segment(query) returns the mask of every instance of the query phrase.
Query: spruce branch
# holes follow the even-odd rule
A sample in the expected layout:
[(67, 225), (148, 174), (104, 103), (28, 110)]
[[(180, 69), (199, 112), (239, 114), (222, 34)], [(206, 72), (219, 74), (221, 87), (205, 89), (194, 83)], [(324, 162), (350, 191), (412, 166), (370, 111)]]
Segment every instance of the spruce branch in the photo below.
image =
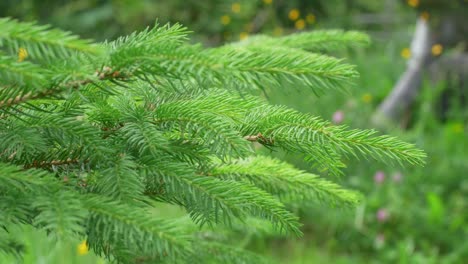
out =
[(211, 177), (191, 174), (190, 170), (185, 169), (181, 171), (181, 166), (176, 164), (170, 164), (166, 162), (164, 167), (146, 167), (148, 177), (156, 177), (164, 182), (165, 194), (170, 197), (176, 197), (186, 206), (195, 222), (201, 224), (209, 223), (208, 224), (221, 222), (229, 225), (232, 221), (232, 217), (243, 219), (248, 215), (264, 218), (272, 222), (278, 230), (292, 233), (296, 235), (300, 235), (299, 225), (296, 217), (286, 210), (282, 204), (268, 193), (250, 184), (244, 182), (228, 181), (224, 181)]
[(34, 168), (45, 168), (55, 166), (67, 165), (80, 163), (81, 161), (78, 159), (67, 158), (67, 159), (62, 160), (42, 161), (38, 161), (36, 160), (31, 163), (24, 166), (25, 169)]
[[(297, 216), (287, 210), (285, 204), (305, 205), (318, 201), (333, 205), (355, 206), (359, 201), (359, 195), (334, 183), (275, 159), (254, 155), (253, 141), (270, 148), (279, 148), (302, 155), (321, 171), (326, 169), (335, 174), (340, 173), (346, 159), (353, 157), (372, 157), (385, 162), (392, 160), (420, 165), (424, 163), (425, 154), (414, 146), (389, 136), (381, 136), (372, 130), (359, 130), (331, 124), (318, 118), (280, 106), (274, 106), (249, 93), (255, 89), (263, 91), (272, 87), (306, 87), (317, 93), (332, 89), (343, 89), (358, 75), (354, 67), (330, 56), (314, 54), (308, 51), (337, 49), (367, 42), (367, 36), (356, 32), (324, 31), (296, 34), (279, 38), (257, 37), (258, 42), (247, 41), (215, 48), (205, 48), (187, 43), (187, 29), (179, 25), (155, 26), (108, 43), (94, 44), (63, 31), (9, 19), (0, 19), (0, 47), (6, 54), (0, 54), (0, 208), (0, 225), (11, 230), (21, 230), (25, 224), (59, 237), (87, 235), (86, 242), (96, 253), (121, 262), (147, 261), (171, 263), (190, 260), (202, 262), (238, 260), (260, 262), (256, 255), (235, 248), (220, 246), (220, 239), (198, 241), (194, 223), (199, 227), (206, 224), (212, 233), (228, 240), (234, 231), (250, 232), (254, 229), (265, 236), (280, 233), (300, 235), (301, 231)], [(191, 223), (153, 217), (155, 201), (179, 205), (186, 208)], [(0, 241), (0, 249), (10, 255), (23, 253), (15, 248), (22, 243), (10, 238)], [(269, 223), (261, 230), (254, 227), (261, 225), (261, 220)]]
[[(122, 75), (119, 71), (113, 70), (106, 66), (100, 71), (96, 71), (94, 75), (90, 75), (85, 79), (78, 79), (67, 81), (69, 82), (55, 84), (49, 83), (50, 87), (44, 88), (45, 84), (41, 86), (39, 91), (31, 91), (25, 93), (19, 89), (15, 89), (16, 85), (13, 87), (0, 89), (0, 98), (5, 97), (9, 98), (0, 101), (0, 108), (5, 108), (24, 103), (32, 100), (46, 98), (59, 95), (64, 91), (76, 89), (91, 83), (95, 83), (96, 81), (115, 80), (119, 80), (129, 78)], [(18, 93), (14, 98), (11, 98), (12, 91)], [(28, 75), (29, 75), (29, 70), (22, 70)], [(32, 64), (21, 62), (22, 65)], [(38, 79), (33, 82), (37, 85)], [(38, 76), (46, 76), (51, 74), (43, 75)]]
[[(342, 88), (352, 79), (358, 76), (353, 66), (342, 63), (342, 61), (328, 56), (313, 54), (297, 49), (291, 49), (282, 47), (272, 48), (267, 46), (246, 48), (228, 45), (223, 47), (203, 50), (200, 46), (175, 43), (158, 43), (145, 47), (135, 47), (117, 50), (111, 55), (113, 66), (124, 71), (126, 66), (128, 71), (137, 76), (146, 75), (150, 73), (156, 76), (170, 77), (187, 75), (201, 82), (209, 81), (216, 84), (242, 83), (239, 86), (261, 89), (266, 84), (278, 86), (283, 82), (296, 83), (303, 82), (317, 92), (322, 90)], [(203, 75), (203, 79), (198, 78)]]
[(213, 171), (211, 172), (213, 176), (225, 179), (232, 179), (240, 181), (248, 181), (265, 190), (271, 193), (279, 196), (282, 201), (289, 202), (296, 202), (304, 205), (310, 202), (315, 202), (319, 201), (334, 205), (354, 206), (359, 202), (360, 198), (357, 193), (343, 189), (335, 183), (322, 179), (316, 175), (299, 170), (284, 162), (264, 156), (258, 156), (235, 161), (230, 164), (221, 164), (215, 167)]
[(20, 47), (25, 49), (32, 58), (40, 60), (40, 59), (49, 60), (59, 58), (64, 58), (68, 57), (74, 53), (98, 54), (102, 52), (101, 46), (93, 44), (88, 40), (83, 40), (74, 35), (69, 32), (62, 31), (57, 29), (52, 29), (47, 25), (40, 25), (30, 22), (22, 22), (9, 18), (0, 18), (0, 43), (0, 47), (5, 47), (12, 54), (16, 54)]
[(371, 130), (350, 130), (343, 126), (335, 126), (318, 118), (305, 114), (280, 106), (260, 106), (257, 110), (251, 111), (244, 121), (244, 126), (240, 128), (244, 135), (250, 135), (262, 130), (263, 136), (274, 140), (278, 145), (294, 151), (313, 149), (312, 144), (318, 144), (327, 155), (339, 162), (340, 155), (353, 156), (360, 154), (366, 157), (373, 157), (379, 160), (390, 159), (399, 162), (405, 161), (411, 164), (424, 165), (425, 153), (417, 149), (411, 144), (403, 142), (393, 137), (385, 136), (376, 136), (377, 131)]
[(82, 203), (76, 193), (59, 189), (53, 191), (49, 191), (48, 195), (41, 195), (33, 201), (32, 206), (40, 212), (34, 219), (35, 225), (47, 230), (47, 231), (52, 232), (59, 237), (64, 238), (71, 236), (78, 236), (84, 234), (84, 224), (87, 216), (87, 212), (83, 207)]
[(144, 186), (137, 172), (135, 162), (129, 157), (124, 154), (117, 154), (113, 160), (108, 161), (107, 168), (99, 172), (94, 175), (94, 187), (98, 193), (117, 201), (123, 201), (129, 203), (143, 200), (143, 194)]
[(20, 62), (15, 58), (11, 56), (6, 56), (0, 53), (0, 77), (2, 81), (2, 86), (14, 85), (17, 86), (25, 86), (31, 89), (37, 89), (42, 87), (46, 85), (48, 76), (50, 76), (50, 72), (42, 67), (36, 64), (26, 61)]
[(90, 246), (98, 253), (108, 253), (114, 247), (122, 247), (135, 250), (134, 255), (140, 254), (164, 258), (169, 258), (175, 260), (183, 258), (191, 253), (191, 238), (190, 234), (185, 233), (183, 229), (172, 221), (154, 218), (146, 213), (143, 209), (132, 207), (95, 195), (86, 195), (84, 204), (91, 214), (88, 220), (88, 235)]
[(242, 156), (251, 151), (247, 142), (243, 140), (240, 134), (234, 130), (235, 123), (225, 118), (196, 108), (191, 101), (186, 102), (170, 103), (160, 105), (154, 112), (154, 123), (162, 126), (162, 128), (175, 129), (180, 133), (182, 138), (187, 137), (196, 140), (201, 140), (202, 143), (207, 145), (217, 155), (221, 158), (225, 159), (231, 156)]
[(54, 95), (57, 91), (58, 90), (46, 90), (48, 91), (40, 92), (34, 94), (30, 92), (20, 95), (16, 96), (16, 97), (5, 100), (0, 101), (0, 108), (4, 108), (23, 103), (33, 100), (47, 97), (48, 96)]
[(40, 191), (44, 191), (48, 187), (53, 187), (57, 185), (52, 180), (52, 176), (48, 172), (41, 170), (27, 170), (25, 171), (20, 168), (16, 166), (4, 163), (0, 163), (0, 182), (2, 187), (8, 189), (17, 189), (17, 190), (30, 192), (32, 190)]

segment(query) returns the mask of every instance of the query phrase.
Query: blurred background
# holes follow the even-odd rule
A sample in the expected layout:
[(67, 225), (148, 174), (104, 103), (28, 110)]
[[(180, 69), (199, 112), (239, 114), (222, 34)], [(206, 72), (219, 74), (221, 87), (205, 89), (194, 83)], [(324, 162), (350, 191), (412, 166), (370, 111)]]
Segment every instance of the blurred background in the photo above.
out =
[[(99, 41), (110, 40), (154, 24), (156, 20), (161, 24), (179, 22), (192, 30), (191, 40), (209, 46), (216, 46), (228, 42), (243, 40), (254, 34), (278, 36), (304, 31), (327, 29), (359, 30), (368, 33), (372, 39), (370, 47), (353, 49), (334, 54), (357, 66), (361, 76), (347, 92), (330, 92), (318, 98), (310, 91), (297, 87), (285, 87), (281, 90), (268, 90), (268, 99), (274, 104), (284, 104), (301, 111), (320, 116), (337, 124), (344, 124), (354, 128), (373, 128), (415, 143), (429, 154), (425, 168), (392, 166), (364, 160), (350, 160), (344, 177), (331, 179), (351, 188), (361, 191), (367, 198), (357, 209), (345, 210), (313, 205), (308, 208), (294, 208), (304, 223), (305, 238), (299, 239), (261, 235), (254, 232), (232, 243), (241, 243), (244, 247), (267, 256), (280, 263), (467, 263), (468, 259), (468, 60), (467, 50), (468, 28), (468, 0), (241, 0), (237, 1), (199, 0), (35, 0), (0, 0), (0, 17), (10, 16), (25, 21), (37, 21), (71, 31), (83, 37)], [(77, 254), (76, 263), (93, 263), (102, 261), (77, 243), (75, 252), (59, 254)], [(309, 166), (299, 158), (279, 152), (270, 153), (287, 160), (302, 169), (310, 170)], [(46, 252), (53, 242), (44, 241), (40, 251)], [(33, 239), (34, 234), (23, 234)]]

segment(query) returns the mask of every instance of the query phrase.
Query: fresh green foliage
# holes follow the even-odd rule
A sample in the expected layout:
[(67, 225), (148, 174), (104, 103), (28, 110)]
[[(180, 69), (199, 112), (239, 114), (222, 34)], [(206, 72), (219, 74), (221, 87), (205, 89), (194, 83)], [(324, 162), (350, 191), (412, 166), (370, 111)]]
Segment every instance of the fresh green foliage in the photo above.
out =
[(26, 48), (31, 58), (44, 60), (48, 59), (67, 58), (74, 53), (79, 52), (89, 54), (96, 54), (99, 50), (97, 45), (92, 45), (90, 41), (82, 40), (68, 32), (50, 28), (50, 26), (38, 25), (31, 23), (20, 23), (14, 20), (7, 18), (0, 18), (0, 28), (2, 28), (2, 32), (0, 34), (0, 38), (2, 41), (2, 47), (11, 53), (17, 52), (20, 47)]
[[(467, 134), (468, 108), (463, 106), (461, 93), (466, 90), (466, 83), (454, 73), (445, 81), (435, 84), (428, 80), (424, 80), (420, 95), (407, 114), (412, 118), (400, 120), (407, 128), (393, 128), (390, 133), (411, 142), (415, 142), (428, 153), (427, 164), (423, 167), (416, 166), (403, 169), (398, 166), (367, 161), (348, 163), (341, 185), (358, 190), (365, 195), (365, 201), (352, 211), (332, 211), (325, 207), (317, 206), (302, 208), (299, 213), (305, 230), (304, 239), (300, 241), (288, 241), (272, 238), (265, 244), (262, 239), (253, 240), (249, 246), (267, 255), (273, 255), (281, 263), (462, 263), (468, 258), (468, 245), (465, 240), (468, 235), (468, 186), (466, 176), (468, 169), (468, 139)], [(396, 39), (376, 41), (370, 49), (352, 51), (349, 59), (362, 74), (356, 84), (359, 89), (348, 96), (339, 97), (334, 92), (315, 99), (313, 95), (291, 93), (287, 98), (283, 92), (272, 91), (268, 96), (272, 102), (287, 104), (299, 110), (331, 118), (337, 111), (345, 115), (341, 122), (351, 127), (373, 127), (370, 119), (374, 111), (389, 92), (404, 69), (405, 60), (399, 53), (410, 41), (410, 35), (407, 40)], [(275, 153), (276, 157), (281, 157), (301, 168), (307, 168), (308, 164), (297, 157)], [(445, 120), (441, 120), (442, 111), (446, 112)], [(379, 181), (373, 180), (377, 175), (383, 176)]]
[(302, 203), (309, 202), (313, 203), (318, 201), (323, 200), (331, 204), (336, 203), (353, 205), (358, 203), (360, 197), (354, 192), (348, 191), (329, 181), (324, 180), (316, 175), (310, 174), (299, 170), (286, 163), (268, 157), (258, 156), (244, 160), (240, 160), (230, 164), (220, 165), (214, 169), (213, 175), (229, 179), (249, 181), (258, 186), (278, 196), (280, 200), (286, 203)]
[[(275, 45), (246, 42), (208, 49), (187, 43), (187, 30), (179, 25), (156, 26), (111, 42), (94, 44), (59, 30), (3, 18), (0, 22), (0, 47), (3, 53), (0, 62), (0, 203), (3, 212), (0, 224), (7, 234), (26, 224), (45, 231), (59, 242), (71, 238), (84, 238), (96, 254), (124, 263), (205, 261), (257, 262), (259, 256), (220, 243), (221, 238), (205, 238), (193, 224), (214, 230), (242, 226), (242, 222), (256, 217), (268, 221), (278, 233), (301, 236), (299, 219), (284, 204), (293, 203), (298, 205), (321, 201), (338, 206), (355, 206), (360, 196), (316, 175), (304, 172), (276, 159), (256, 155), (255, 149), (262, 146), (273, 149), (282, 149), (302, 155), (321, 172), (339, 173), (345, 159), (356, 156), (372, 157), (383, 162), (393, 161), (422, 165), (426, 154), (410, 145), (392, 137), (375, 135), (375, 131), (355, 130), (334, 126), (318, 118), (282, 107), (273, 105), (253, 94), (287, 85), (309, 87), (313, 92), (345, 87), (357, 73), (354, 68), (333, 57), (307, 52), (324, 47), (338, 47), (337, 43), (363, 42), (363, 35), (355, 33), (319, 32), (278, 38)], [(185, 209), (193, 222), (180, 221), (151, 213), (156, 201), (179, 205)], [(1, 243), (4, 252), (22, 256), (21, 243), (10, 236), (11, 241)], [(301, 39), (293, 46), (290, 40)]]

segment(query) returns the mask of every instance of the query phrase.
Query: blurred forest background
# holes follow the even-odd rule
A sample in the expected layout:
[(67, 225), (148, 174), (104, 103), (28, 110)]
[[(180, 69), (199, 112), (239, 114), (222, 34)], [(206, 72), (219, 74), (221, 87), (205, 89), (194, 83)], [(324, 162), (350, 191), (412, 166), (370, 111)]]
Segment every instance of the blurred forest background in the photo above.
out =
[[(207, 46), (214, 46), (233, 41), (247, 40), (252, 34), (285, 35), (293, 32), (326, 29), (360, 30), (369, 34), (374, 42), (369, 47), (352, 49), (337, 55), (356, 65), (362, 76), (345, 92), (331, 92), (319, 97), (299, 87), (285, 87), (281, 90), (267, 90), (267, 96), (271, 101), (357, 128), (374, 128), (415, 143), (428, 153), (427, 165), (422, 168), (377, 165), (369, 161), (349, 163), (344, 176), (335, 180), (350, 188), (361, 191), (366, 197), (365, 202), (354, 210), (331, 209), (313, 205), (308, 208), (297, 208), (304, 226), (305, 237), (299, 240), (271, 236), (267, 238), (259, 231), (232, 241), (281, 263), (464, 263), (468, 258), (468, 77), (468, 19), (468, 0), (260, 0), (162, 0), (158, 1), (140, 0), (0, 0), (0, 17), (13, 17), (25, 21), (37, 21), (55, 26), (98, 41), (114, 38), (153, 25), (156, 20), (161, 24), (179, 22), (193, 31), (192, 39)], [(303, 169), (311, 170), (301, 159), (281, 152), (270, 153), (279, 156)], [(76, 255), (83, 255), (75, 263), (91, 263), (103, 261), (78, 247)], [(43, 252), (48, 252), (49, 242), (41, 240)], [(164, 214), (175, 209), (161, 208)], [(76, 249), (76, 245), (71, 245), (71, 252)], [(33, 240), (34, 234), (25, 234)]]

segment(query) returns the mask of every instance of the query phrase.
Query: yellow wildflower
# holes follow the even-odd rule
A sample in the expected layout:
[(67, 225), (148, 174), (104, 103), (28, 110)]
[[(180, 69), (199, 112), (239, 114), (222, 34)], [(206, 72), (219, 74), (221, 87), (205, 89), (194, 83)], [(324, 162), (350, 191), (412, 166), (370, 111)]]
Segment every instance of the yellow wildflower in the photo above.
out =
[(411, 57), (411, 50), (409, 48), (405, 48), (400, 52), (402, 53), (400, 53), (403, 58), (408, 59)]
[(439, 56), (442, 52), (443, 50), (443, 46), (440, 44), (437, 44), (433, 45), (431, 49), (431, 53), (435, 56)]
[(18, 62), (22, 62), (23, 61), (28, 57), (28, 53), (26, 49), (22, 48), (19, 48), (18, 53)]
[(239, 36), (239, 39), (242, 40), (247, 39), (249, 35), (248, 34), (247, 32), (241, 32)]
[(417, 7), (419, 4), (419, 0), (407, 0), (408, 5), (412, 7)]
[(277, 36), (281, 36), (283, 32), (283, 28), (279, 27), (276, 27), (273, 32), (273, 35)]
[(300, 13), (298, 9), (293, 9), (289, 12), (288, 16), (290, 20), (294, 21), (298, 19), (300, 15)]
[(263, 0), (264, 4), (268, 5), (272, 3), (272, 0)]
[(296, 21), (295, 24), (295, 28), (299, 30), (300, 30), (304, 29), (305, 25), (305, 23), (304, 19), (300, 19)]
[(427, 11), (425, 11), (421, 13), (420, 16), (423, 20), (427, 21), (429, 19), (430, 15)]
[(226, 15), (223, 15), (221, 18), (221, 23), (224, 25), (228, 25), (231, 21), (231, 20), (230, 16)]
[(372, 100), (372, 95), (368, 93), (364, 94), (362, 97), (362, 101), (366, 103), (370, 103)]
[(86, 240), (85, 240), (77, 246), (77, 251), (79, 255), (85, 255), (87, 254), (89, 250)]
[(237, 13), (239, 13), (241, 10), (241, 5), (238, 3), (233, 3), (231, 6), (231, 8), (232, 12)]
[(311, 24), (315, 23), (316, 19), (315, 15), (310, 13), (306, 16), (306, 19), (307, 23)]

